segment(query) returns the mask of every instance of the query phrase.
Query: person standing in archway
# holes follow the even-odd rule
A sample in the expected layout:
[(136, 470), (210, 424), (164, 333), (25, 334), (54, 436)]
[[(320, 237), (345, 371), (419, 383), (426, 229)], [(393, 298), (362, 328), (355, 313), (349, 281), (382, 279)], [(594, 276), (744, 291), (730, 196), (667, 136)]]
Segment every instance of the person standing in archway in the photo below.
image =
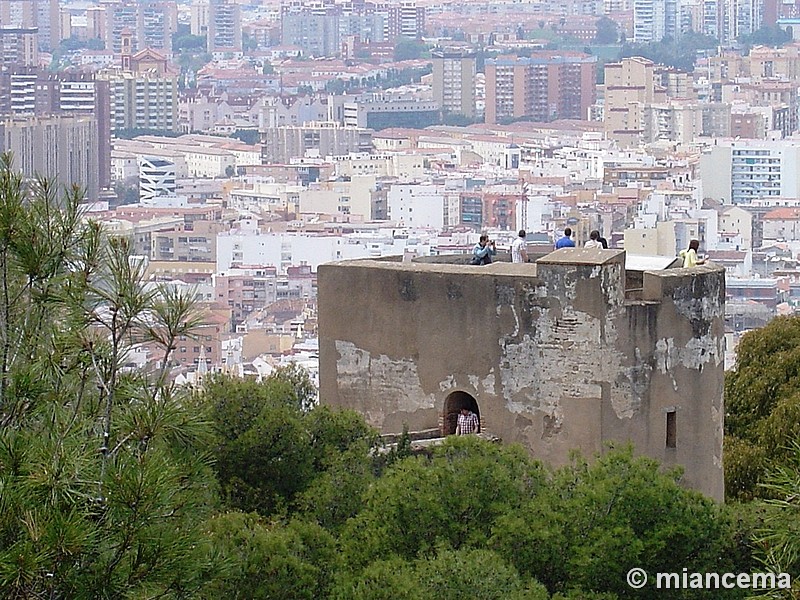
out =
[(462, 407), (457, 422), (456, 435), (464, 435), (478, 433), (479, 425), (479, 421), (477, 415), (471, 411), (466, 407)]

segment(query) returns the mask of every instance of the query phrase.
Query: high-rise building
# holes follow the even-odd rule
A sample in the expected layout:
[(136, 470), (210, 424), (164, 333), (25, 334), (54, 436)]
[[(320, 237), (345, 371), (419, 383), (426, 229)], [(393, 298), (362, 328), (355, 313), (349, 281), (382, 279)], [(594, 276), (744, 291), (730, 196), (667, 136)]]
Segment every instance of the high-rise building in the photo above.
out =
[(37, 26), (37, 9), (35, 0), (3, 0), (0, 4), (0, 27), (7, 28), (32, 28)]
[(96, 120), (97, 139), (95, 145), (97, 156), (95, 161), (99, 186), (103, 188), (110, 186), (110, 106), (108, 82), (96, 78), (94, 74), (77, 72), (50, 72), (42, 69), (18, 67), (0, 73), (0, 117), (35, 116), (90, 116)]
[(208, 28), (208, 51), (216, 56), (227, 54), (242, 54), (242, 29), (240, 5), (233, 0), (210, 0)]
[(92, 39), (99, 39), (105, 42), (108, 38), (107, 29), (108, 21), (106, 13), (106, 7), (102, 6), (93, 6), (86, 9), (87, 27), (87, 38)]
[(703, 184), (703, 195), (726, 203), (743, 204), (755, 199), (769, 197), (800, 198), (800, 179), (797, 175), (800, 171), (800, 144), (795, 140), (777, 140), (773, 141), (743, 139), (739, 140), (722, 140), (716, 145), (709, 147), (700, 157), (700, 172)]
[(432, 75), (433, 98), (440, 106), (444, 114), (450, 114), (461, 115), (468, 118), (474, 118), (476, 113), (475, 77), (476, 73), (476, 56), (473, 51), (462, 48), (453, 47), (437, 50), (432, 53), (433, 70)]
[(589, 108), (595, 101), (595, 83), (596, 57), (576, 52), (536, 52), (528, 58), (503, 57), (487, 60), (485, 64), (486, 86), (486, 98), (485, 119), (487, 123), (524, 118), (542, 122), (557, 119), (587, 119)]
[(286, 12), (281, 17), (281, 40), (283, 45), (291, 45), (300, 47), (306, 55), (317, 57), (334, 56), (339, 54), (341, 50), (340, 45), (339, 16), (332, 14), (312, 14), (307, 10)]
[(96, 201), (99, 191), (99, 179), (97, 121), (93, 116), (61, 115), (37, 116), (0, 117), (0, 151), (11, 151), (14, 159), (14, 168), (31, 178), (41, 176), (52, 179), (62, 186), (79, 186), (86, 190), (86, 199)]
[(639, 57), (623, 58), (620, 63), (610, 63), (605, 65), (605, 87), (604, 130), (607, 137), (616, 141), (625, 147), (638, 146), (645, 131), (645, 117), (644, 113), (646, 105), (666, 102), (667, 94), (664, 88), (656, 84), (656, 65), (652, 61)]
[(726, 45), (733, 44), (741, 35), (748, 35), (761, 28), (764, 18), (764, 0), (723, 0), (721, 38), (722, 43)]
[(166, 56), (154, 50), (148, 49), (133, 53), (130, 31), (124, 31), (121, 40), (121, 68), (108, 70), (98, 74), (98, 78), (107, 81), (110, 100), (110, 119), (112, 131), (129, 130), (156, 130), (178, 132), (178, 74), (170, 67)]
[(41, 50), (50, 52), (57, 47), (61, 40), (61, 12), (59, 0), (41, 0), (36, 3), (37, 13), (37, 23), (39, 38), (39, 46)]
[(190, 11), (190, 31), (192, 35), (200, 36), (201, 35), (207, 35), (208, 31), (209, 15), (209, 5), (208, 0), (196, 0), (191, 4)]
[(19, 66), (38, 66), (39, 33), (37, 23), (37, 9), (34, 0), (18, 0), (14, 2), (6, 0), (0, 2), (0, 67)]
[(177, 132), (177, 101), (178, 97), (177, 78), (173, 76), (167, 77), (152, 73), (136, 73), (128, 71), (111, 75), (109, 79), (109, 88), (111, 99), (111, 131), (130, 130), (153, 130)]
[(389, 6), (389, 36), (391, 40), (400, 37), (411, 39), (421, 39), (425, 32), (425, 8), (421, 6), (417, 6), (416, 0), (401, 0), (399, 5)]
[[(169, 56), (172, 49), (172, 36), (177, 30), (177, 3), (173, 0), (101, 0), (101, 7), (94, 7), (92, 14), (86, 13), (89, 20), (87, 27), (94, 36), (102, 35), (107, 49), (121, 54), (123, 33), (130, 30), (132, 37), (132, 52), (148, 48), (155, 49)], [(99, 13), (105, 15), (105, 24), (99, 22)]]
[(172, 36), (177, 30), (177, 4), (173, 1), (166, 2), (162, 0), (140, 0), (137, 7), (138, 11), (137, 20), (137, 32), (138, 44), (140, 49), (148, 48), (157, 50), (169, 56), (172, 52)]
[(666, 36), (675, 37), (681, 32), (681, 3), (677, 0), (634, 0), (634, 42), (639, 43), (657, 42)]
[(135, 33), (138, 25), (137, 4), (132, 0), (103, 0), (100, 5), (105, 9), (106, 24), (105, 27), (105, 48), (121, 54), (123, 31), (130, 31), (132, 36), (133, 51), (138, 49)]

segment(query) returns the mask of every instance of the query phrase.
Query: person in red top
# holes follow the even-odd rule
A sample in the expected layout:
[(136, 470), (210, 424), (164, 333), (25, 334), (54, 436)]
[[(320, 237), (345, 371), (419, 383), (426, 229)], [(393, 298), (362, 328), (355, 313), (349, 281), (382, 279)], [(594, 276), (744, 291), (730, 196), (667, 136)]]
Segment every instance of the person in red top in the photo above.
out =
[(464, 407), (458, 417), (456, 431), (456, 435), (465, 435), (479, 432), (479, 421), (477, 415), (469, 410), (468, 408)]

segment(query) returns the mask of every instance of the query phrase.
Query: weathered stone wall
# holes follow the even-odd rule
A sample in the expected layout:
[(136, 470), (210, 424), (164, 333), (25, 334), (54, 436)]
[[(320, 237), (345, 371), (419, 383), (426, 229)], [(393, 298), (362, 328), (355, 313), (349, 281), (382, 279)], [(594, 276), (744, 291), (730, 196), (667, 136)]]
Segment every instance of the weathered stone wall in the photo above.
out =
[[(566, 463), (571, 449), (580, 449), (587, 455), (602, 450), (607, 440), (631, 440), (638, 450), (670, 464), (684, 465), (687, 484), (721, 500), (723, 492), (722, 451), (722, 416), (724, 270), (712, 266), (645, 273), (637, 301), (625, 299), (624, 251), (563, 249), (538, 260), (537, 265), (498, 263), (483, 267), (440, 264), (346, 261), (319, 267), (321, 401), (357, 410), (384, 432), (400, 432), (406, 422), (411, 430), (443, 427), (448, 394), (463, 390), (477, 400), (483, 429), (509, 442), (522, 442), (536, 457), (555, 465)], [(666, 447), (668, 412), (675, 412), (675, 448)]]

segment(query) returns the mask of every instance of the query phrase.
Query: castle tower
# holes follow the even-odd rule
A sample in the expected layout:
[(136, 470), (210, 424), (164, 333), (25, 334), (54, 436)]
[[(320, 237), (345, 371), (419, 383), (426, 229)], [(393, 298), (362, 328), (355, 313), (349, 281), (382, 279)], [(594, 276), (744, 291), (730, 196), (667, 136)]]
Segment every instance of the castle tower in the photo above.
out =
[(452, 433), (453, 417), (463, 405), (477, 413), (486, 432), (525, 446), (534, 457), (554, 466), (568, 464), (573, 449), (588, 457), (604, 451), (609, 441), (632, 443), (636, 450), (669, 466), (682, 465), (685, 484), (721, 501), (725, 493), (722, 467), (725, 269), (710, 264), (695, 268), (627, 269), (625, 251), (574, 248), (549, 253), (534, 264), (495, 263), (481, 268), (429, 256), (412, 263), (366, 260), (340, 261), (319, 266), (320, 401), (357, 411), (384, 433), (400, 433), (406, 423), (411, 431), (438, 430), (438, 436)]

